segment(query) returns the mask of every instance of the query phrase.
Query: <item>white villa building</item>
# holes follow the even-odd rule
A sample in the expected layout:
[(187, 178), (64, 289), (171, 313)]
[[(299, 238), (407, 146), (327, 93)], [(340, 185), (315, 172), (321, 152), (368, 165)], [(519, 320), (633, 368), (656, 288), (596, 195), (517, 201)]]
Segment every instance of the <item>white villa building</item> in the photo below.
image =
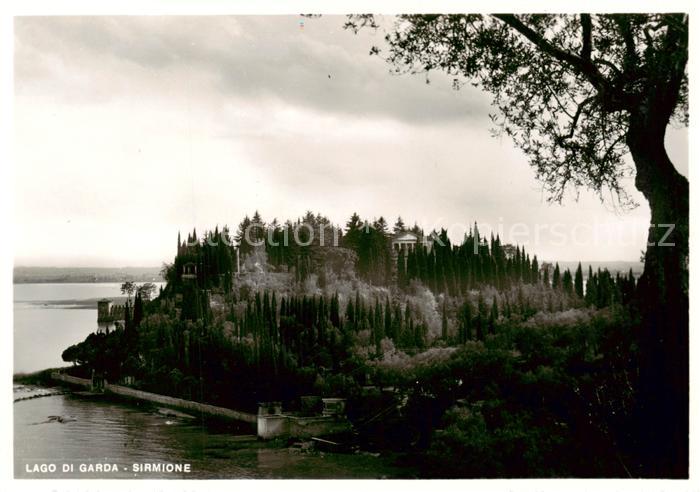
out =
[(410, 251), (414, 251), (417, 244), (422, 244), (429, 250), (432, 245), (432, 238), (429, 236), (423, 236), (410, 231), (403, 231), (393, 235), (391, 241), (392, 250), (397, 254), (402, 250), (405, 256)]

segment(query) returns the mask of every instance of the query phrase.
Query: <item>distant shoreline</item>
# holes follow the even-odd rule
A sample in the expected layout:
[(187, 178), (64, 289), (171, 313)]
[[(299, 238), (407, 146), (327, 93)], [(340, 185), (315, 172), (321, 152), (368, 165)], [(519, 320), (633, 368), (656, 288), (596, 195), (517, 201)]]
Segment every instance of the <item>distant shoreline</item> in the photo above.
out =
[[(161, 267), (42, 267), (18, 266), (14, 268), (13, 284), (73, 283), (78, 284), (118, 283), (129, 281), (144, 283), (145, 282), (164, 282), (161, 273)], [(632, 269), (636, 278), (643, 272), (643, 263), (639, 261), (581, 261), (584, 277), (587, 277), (589, 264), (595, 272), (598, 268), (607, 269), (612, 273), (618, 272), (625, 273)], [(552, 264), (558, 263), (562, 269), (568, 268), (573, 272), (578, 265), (578, 261), (544, 261)]]
[(69, 368), (71, 364), (66, 364), (66, 366), (42, 369), (29, 372), (13, 372), (13, 384), (31, 385), (45, 387), (52, 387), (57, 385), (57, 382), (51, 378), (51, 373)]
[[(97, 298), (77, 299), (41, 300), (21, 301), (20, 302), (37, 306), (49, 307), (65, 309), (90, 309), (97, 310), (97, 301), (103, 298)], [(107, 299), (111, 300), (113, 304), (122, 305), (126, 303), (126, 296), (118, 296), (116, 297), (108, 296)]]
[(161, 267), (121, 267), (117, 268), (103, 267), (38, 267), (16, 266), (13, 272), (13, 284), (43, 283), (82, 283), (86, 284), (107, 283), (114, 283), (127, 281), (140, 282), (162, 282)]
[(105, 279), (92, 280), (56, 279), (47, 278), (45, 279), (14, 279), (12, 284), (91, 284), (114, 283), (119, 283), (127, 281), (127, 280), (140, 283), (143, 282), (154, 282), (152, 283), (164, 282), (164, 279), (160, 278), (137, 278), (129, 277), (131, 278)]

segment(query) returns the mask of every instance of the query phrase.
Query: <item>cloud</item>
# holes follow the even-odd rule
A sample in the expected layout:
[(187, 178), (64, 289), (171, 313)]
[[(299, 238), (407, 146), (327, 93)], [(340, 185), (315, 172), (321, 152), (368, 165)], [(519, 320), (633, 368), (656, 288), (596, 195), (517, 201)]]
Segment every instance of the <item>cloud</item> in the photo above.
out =
[[(108, 265), (155, 264), (172, 259), (175, 231), (235, 224), (257, 208), (268, 219), (294, 219), (310, 209), (328, 215), (335, 223), (344, 224), (353, 210), (370, 219), (381, 214), (393, 223), (397, 215), (428, 228), (481, 223), (485, 232), (503, 225), (506, 241), (510, 225), (562, 224), (570, 230), (580, 224), (602, 223), (610, 229), (624, 231), (632, 241), (557, 245), (551, 227), (527, 247), (542, 259), (637, 260), (650, 215), (645, 206), (627, 214), (614, 214), (587, 192), (579, 204), (568, 200), (565, 207), (548, 206), (524, 156), (508, 141), (489, 137), (488, 96), (470, 88), (454, 92), (447, 76), (434, 73), (428, 86), (422, 76), (393, 76), (383, 60), (368, 55), (370, 45), (381, 40), (381, 33), (365, 32), (357, 36), (342, 29), (344, 18), (335, 16), (304, 20), (303, 30), (297, 16), (217, 17), (28, 17), (15, 19), (15, 183), (18, 263), (93, 264), (99, 257)], [(687, 132), (669, 132), (670, 154), (687, 171)]]
[[(488, 111), (488, 98), (473, 88), (453, 91), (450, 78), (440, 73), (431, 74), (428, 85), (424, 76), (387, 76), (389, 68), (383, 60), (369, 56), (369, 46), (382, 40), (378, 35), (367, 32), (356, 35), (342, 29), (343, 16), (328, 16), (317, 19), (304, 19), (304, 28), (297, 16), (239, 17), (35, 17), (17, 18), (15, 24), (17, 45), (16, 84), (20, 91), (51, 76), (54, 80), (54, 95), (75, 100), (101, 100), (137, 91), (147, 91), (149, 96), (164, 90), (185, 93), (204, 92), (209, 100), (278, 100), (288, 104), (325, 112), (371, 118), (376, 117), (392, 118), (416, 124), (431, 124), (456, 120), (466, 121)], [(134, 89), (133, 78), (150, 82)]]

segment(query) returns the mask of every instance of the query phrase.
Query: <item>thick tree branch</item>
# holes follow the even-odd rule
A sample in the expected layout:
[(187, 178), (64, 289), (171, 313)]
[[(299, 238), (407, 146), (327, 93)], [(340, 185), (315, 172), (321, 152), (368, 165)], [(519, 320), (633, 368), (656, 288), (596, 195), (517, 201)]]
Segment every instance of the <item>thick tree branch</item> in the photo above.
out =
[(599, 64), (607, 66), (612, 69), (613, 72), (615, 73), (616, 77), (622, 77), (623, 75), (622, 71), (614, 64), (608, 60), (607, 60), (603, 58), (596, 58), (595, 63), (599, 63)]
[(580, 19), (582, 30), (582, 47), (580, 57), (584, 60), (590, 60), (592, 48), (592, 24), (590, 14), (582, 14)]
[(608, 92), (614, 89), (611, 85), (590, 60), (586, 60), (576, 55), (561, 49), (553, 45), (538, 33), (523, 23), (514, 14), (494, 14), (493, 16), (497, 18), (521, 34), (536, 46), (543, 52), (556, 59), (566, 64), (576, 72), (585, 77), (598, 89)]
[(687, 16), (680, 14), (677, 19), (675, 16), (669, 16), (669, 21), (677, 21), (673, 24), (669, 23), (668, 30), (663, 45), (663, 49), (668, 59), (667, 64), (668, 78), (665, 84), (659, 88), (662, 92), (662, 96), (664, 116), (671, 117), (680, 97), (680, 90), (686, 76), (685, 72), (688, 59), (688, 35)]
[(611, 17), (617, 25), (621, 36), (625, 45), (624, 68), (625, 72), (632, 70), (634, 70), (639, 63), (639, 57), (636, 49), (636, 45), (632, 31), (630, 21), (628, 16), (616, 15)]

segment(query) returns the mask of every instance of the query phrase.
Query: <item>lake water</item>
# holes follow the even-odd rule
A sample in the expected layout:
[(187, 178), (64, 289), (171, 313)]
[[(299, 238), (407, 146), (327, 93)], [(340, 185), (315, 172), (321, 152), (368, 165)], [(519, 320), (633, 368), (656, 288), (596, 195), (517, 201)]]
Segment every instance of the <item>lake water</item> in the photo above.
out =
[[(97, 328), (97, 299), (106, 298), (122, 297), (119, 283), (44, 283), (40, 284), (14, 284), (14, 373), (31, 372), (48, 368), (67, 365), (61, 358), (62, 351), (69, 346), (81, 341)], [(73, 305), (70, 301), (77, 301)]]
[[(394, 466), (389, 458), (364, 454), (307, 453), (298, 449), (280, 447), (254, 441), (242, 440), (239, 430), (225, 429), (186, 419), (170, 417), (132, 405), (71, 395), (59, 395), (14, 402), (14, 428), (15, 478), (191, 478), (195, 479), (254, 478), (385, 478), (405, 476), (406, 471)], [(190, 473), (134, 472), (132, 466), (158, 463), (190, 464)], [(15, 386), (15, 399), (46, 390), (24, 386)], [(115, 464), (117, 471), (90, 472), (88, 466), (99, 464)], [(56, 472), (32, 472), (34, 467), (56, 465)], [(51, 420), (49, 416), (62, 416), (64, 423)], [(64, 465), (72, 466), (72, 471), (62, 472)], [(81, 464), (86, 471), (80, 471)]]
[[(34, 395), (54, 393), (58, 390), (14, 385), (14, 470), (16, 478), (373, 478), (406, 476), (407, 470), (396, 467), (388, 457), (365, 454), (326, 454), (272, 446), (261, 442), (241, 440), (241, 433), (251, 434), (252, 429), (246, 429), (206, 425), (200, 421), (163, 415), (154, 408), (71, 394), (59, 394), (30, 399), (22, 399)], [(81, 341), (96, 328), (96, 308), (80, 309), (74, 308), (103, 297), (120, 297), (119, 284), (18, 284), (14, 286), (14, 372), (27, 372), (65, 365), (60, 354), (67, 346)], [(134, 472), (133, 464), (190, 464), (190, 473)], [(115, 471), (90, 472), (90, 466), (115, 465)], [(57, 471), (40, 472), (42, 465), (46, 470), (53, 464)]]

